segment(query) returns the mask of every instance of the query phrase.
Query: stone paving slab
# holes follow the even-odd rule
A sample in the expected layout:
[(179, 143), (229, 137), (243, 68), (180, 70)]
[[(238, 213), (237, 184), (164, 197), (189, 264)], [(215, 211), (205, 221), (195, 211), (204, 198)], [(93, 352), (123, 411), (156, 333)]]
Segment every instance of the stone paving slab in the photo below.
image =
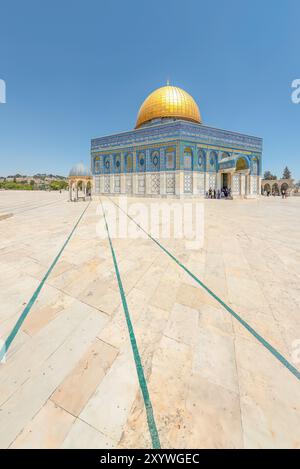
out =
[[(45, 284), (7, 354), (6, 363), (0, 365), (0, 448), (35, 448), (130, 448), (151, 446), (144, 405), (138, 381), (108, 239), (97, 233), (105, 233), (99, 200), (95, 197)], [(300, 448), (300, 382), (214, 299), (191, 278), (152, 241), (145, 237), (112, 239), (149, 391), (162, 448)], [(196, 249), (187, 249), (186, 239), (160, 238), (160, 242), (292, 363), (299, 369), (295, 354), (296, 340), (300, 341), (300, 237), (300, 199), (267, 198), (258, 200), (198, 201), (204, 205), (204, 244)], [(0, 335), (3, 340), (9, 333), (87, 204), (67, 202), (67, 194), (7, 191), (0, 193), (0, 212), (10, 210), (15, 215), (0, 222)], [(133, 199), (127, 201), (128, 209), (134, 211), (138, 201), (147, 213), (152, 203), (172, 204), (173, 200)]]

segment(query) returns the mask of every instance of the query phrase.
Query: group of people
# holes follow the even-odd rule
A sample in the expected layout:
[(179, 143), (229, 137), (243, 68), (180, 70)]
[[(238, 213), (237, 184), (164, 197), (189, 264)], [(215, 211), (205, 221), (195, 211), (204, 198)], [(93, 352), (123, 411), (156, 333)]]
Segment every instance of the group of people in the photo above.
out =
[(216, 199), (227, 198), (231, 198), (231, 188), (230, 188), (225, 187), (220, 190), (219, 188), (218, 190), (210, 188), (206, 193), (206, 198), (209, 199)]
[[(271, 196), (271, 195), (275, 197), (276, 195), (280, 195), (278, 192), (277, 194), (274, 190), (271, 194), (271, 191), (266, 191), (265, 189), (264, 194), (264, 196), (268, 196), (267, 197)], [(284, 190), (284, 188), (281, 192), (281, 195), (283, 199), (286, 199), (287, 197), (287, 191)]]

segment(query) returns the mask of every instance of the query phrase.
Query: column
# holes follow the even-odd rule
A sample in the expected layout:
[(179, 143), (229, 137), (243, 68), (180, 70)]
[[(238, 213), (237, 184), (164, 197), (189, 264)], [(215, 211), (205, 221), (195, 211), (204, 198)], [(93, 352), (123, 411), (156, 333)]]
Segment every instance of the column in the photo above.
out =
[(197, 171), (193, 171), (192, 174), (192, 184), (193, 182), (192, 193), (193, 195), (197, 195), (198, 193), (198, 187), (199, 173)]
[(210, 188), (210, 181), (209, 179), (210, 173), (206, 171), (205, 174), (205, 192), (208, 192)]
[(104, 174), (102, 174), (100, 175), (100, 179), (99, 183), (100, 181), (99, 188), (99, 193), (102, 194), (104, 193)]
[(216, 175), (216, 191), (220, 190), (221, 192), (222, 186), (222, 173), (218, 172)]
[(151, 173), (146, 172), (145, 175), (145, 195), (151, 195)]
[(121, 194), (125, 194), (126, 192), (126, 175), (127, 174), (124, 173), (120, 174), (120, 192)]
[(177, 171), (175, 175), (175, 194), (179, 196), (185, 195), (184, 194), (184, 172), (182, 171)]
[(125, 153), (123, 152), (121, 152), (120, 161), (120, 172), (121, 174), (125, 173)]
[(132, 193), (133, 195), (137, 195), (138, 193), (138, 175), (137, 173), (133, 173), (132, 176)]
[(115, 193), (114, 184), (114, 174), (110, 174), (109, 176), (110, 182), (110, 193), (113, 194)]
[(252, 196), (253, 194), (253, 176), (251, 176), (250, 173), (247, 177), (247, 195)]
[(197, 189), (198, 193), (201, 197), (205, 196), (205, 173), (201, 172), (200, 172), (198, 176), (198, 187)]
[(245, 196), (246, 194), (246, 176), (245, 174), (241, 174), (241, 178), (240, 182), (241, 180), (240, 189), (240, 194), (241, 196)]
[(166, 175), (165, 171), (161, 171), (159, 172), (160, 182), (160, 195), (166, 196)]
[(257, 195), (261, 195), (261, 191), (262, 179), (260, 176), (257, 176)]

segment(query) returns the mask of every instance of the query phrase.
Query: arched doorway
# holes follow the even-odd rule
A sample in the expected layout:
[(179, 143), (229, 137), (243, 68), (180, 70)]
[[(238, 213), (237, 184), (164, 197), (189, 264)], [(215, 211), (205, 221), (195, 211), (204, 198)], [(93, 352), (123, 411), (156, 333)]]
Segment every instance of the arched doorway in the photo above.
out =
[(264, 191), (265, 195), (268, 195), (269, 196), (271, 192), (271, 187), (269, 183), (268, 183), (264, 185)]
[(86, 195), (87, 197), (91, 197), (91, 193), (92, 187), (91, 181), (88, 181), (86, 185)]
[(287, 183), (283, 183), (281, 186), (280, 190), (282, 195), (284, 192), (287, 195), (289, 195), (290, 189), (289, 185)]
[(249, 169), (249, 166), (245, 158), (241, 157), (236, 162), (236, 171), (244, 171)]
[(193, 166), (193, 153), (191, 148), (187, 147), (184, 151), (183, 160), (184, 169), (187, 170), (192, 170)]
[(229, 174), (225, 172), (221, 174), (221, 189), (225, 191), (229, 189), (230, 187), (230, 174)]
[(281, 195), (280, 194), (279, 187), (277, 183), (275, 183), (274, 185), (273, 183), (272, 190), (272, 195), (277, 196)]
[(235, 172), (232, 179), (232, 188), (233, 194), (241, 196), (245, 196), (248, 194), (250, 186), (248, 177), (250, 172), (248, 160), (243, 155), (236, 160), (235, 167)]

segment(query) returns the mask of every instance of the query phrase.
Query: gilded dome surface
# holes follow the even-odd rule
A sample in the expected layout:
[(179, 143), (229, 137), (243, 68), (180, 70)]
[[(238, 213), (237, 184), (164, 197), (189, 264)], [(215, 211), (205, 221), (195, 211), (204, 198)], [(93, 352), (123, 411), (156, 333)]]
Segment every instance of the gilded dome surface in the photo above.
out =
[(202, 122), (199, 109), (193, 98), (187, 92), (180, 88), (168, 85), (157, 89), (150, 94), (143, 103), (139, 111), (135, 128), (138, 128), (145, 123), (157, 118), (176, 118), (190, 121), (198, 123)]

